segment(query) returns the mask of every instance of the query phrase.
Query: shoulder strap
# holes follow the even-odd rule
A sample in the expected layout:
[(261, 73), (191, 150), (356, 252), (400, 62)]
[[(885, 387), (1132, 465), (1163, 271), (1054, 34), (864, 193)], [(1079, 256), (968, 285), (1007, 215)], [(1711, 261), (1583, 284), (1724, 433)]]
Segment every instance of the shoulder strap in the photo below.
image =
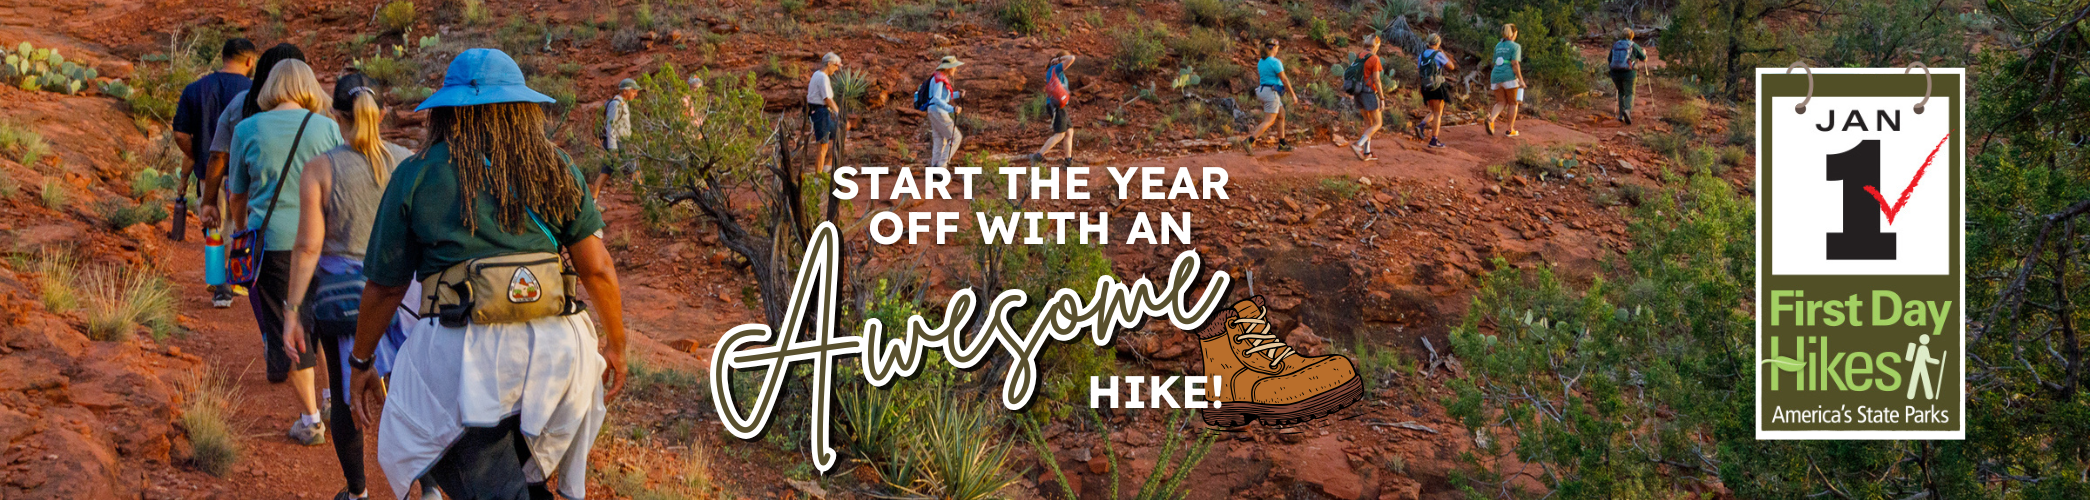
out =
[(289, 182), (286, 175), (296, 158), (297, 149), (301, 142), (303, 134), (312, 117), (316, 115), (316, 112), (308, 110), (308, 114), (303, 118), (290, 146), (286, 153), (286, 157), (277, 179), (277, 184), (268, 207), (265, 213), (262, 223), (259, 228), (265, 235), (273, 216), (274, 211), (286, 186)]

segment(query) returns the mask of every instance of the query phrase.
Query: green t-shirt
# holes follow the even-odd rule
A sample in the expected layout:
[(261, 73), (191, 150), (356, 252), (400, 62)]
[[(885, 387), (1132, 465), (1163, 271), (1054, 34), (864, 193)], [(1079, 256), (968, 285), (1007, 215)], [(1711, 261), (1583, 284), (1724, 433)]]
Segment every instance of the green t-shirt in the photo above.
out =
[[(300, 124), (310, 112), (300, 109), (285, 109), (259, 113), (242, 121), (235, 129), (233, 147), (228, 156), (234, 164), (228, 166), (227, 186), (230, 193), (247, 195), (248, 209), (246, 228), (259, 228), (266, 217), (268, 225), (264, 232), (264, 248), (269, 251), (289, 251), (295, 244), (301, 205), (299, 183), (305, 162), (342, 144), (343, 140), (337, 122), (324, 116), (314, 115), (305, 127), (303, 139), (293, 141)], [(272, 199), (286, 183), (279, 200), (275, 200), (274, 217), (268, 216)], [(290, 155), (289, 169), (284, 170), (286, 155)], [(290, 151), (293, 142), (297, 142), (297, 152)]]
[(1491, 74), (1491, 83), (1502, 83), (1517, 79), (1517, 73), (1511, 65), (1512, 62), (1520, 62), (1522, 58), (1522, 49), (1520, 45), (1512, 41), (1505, 40), (1500, 42), (1495, 46), (1492, 60), (1493, 66)]
[[(477, 232), (466, 229), (458, 180), (446, 143), (439, 143), (398, 165), (379, 203), (364, 262), (364, 274), (371, 283), (384, 286), (404, 286), (417, 276), (431, 276), (453, 265), (477, 258), (519, 253), (552, 252), (595, 235), (605, 226), (580, 170), (561, 153), (583, 195), (579, 210), (571, 220), (560, 223), (540, 218), (545, 226), (541, 231), (535, 223), (526, 224), (520, 233), (508, 233), (497, 220), (494, 197), (484, 192), (474, 197)], [(560, 240), (556, 245), (546, 237), (546, 229)]]

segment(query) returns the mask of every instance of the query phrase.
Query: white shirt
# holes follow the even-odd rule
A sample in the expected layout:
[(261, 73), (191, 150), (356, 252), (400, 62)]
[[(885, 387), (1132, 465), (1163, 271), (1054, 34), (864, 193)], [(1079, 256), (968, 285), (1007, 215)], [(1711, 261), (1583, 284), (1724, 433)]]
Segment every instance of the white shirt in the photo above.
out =
[(825, 106), (827, 100), (833, 98), (834, 94), (829, 77), (823, 69), (813, 73), (809, 81), (807, 99), (808, 104)]

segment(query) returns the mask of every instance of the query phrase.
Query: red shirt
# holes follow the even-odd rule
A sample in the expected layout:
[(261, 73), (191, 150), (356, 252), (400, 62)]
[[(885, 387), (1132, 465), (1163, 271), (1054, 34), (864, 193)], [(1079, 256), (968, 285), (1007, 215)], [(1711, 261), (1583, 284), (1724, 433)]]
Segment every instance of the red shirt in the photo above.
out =
[(1383, 73), (1383, 69), (1379, 56), (1375, 53), (1369, 56), (1363, 63), (1363, 68), (1365, 76), (1366, 82), (1375, 93), (1383, 93), (1382, 85), (1378, 76)]

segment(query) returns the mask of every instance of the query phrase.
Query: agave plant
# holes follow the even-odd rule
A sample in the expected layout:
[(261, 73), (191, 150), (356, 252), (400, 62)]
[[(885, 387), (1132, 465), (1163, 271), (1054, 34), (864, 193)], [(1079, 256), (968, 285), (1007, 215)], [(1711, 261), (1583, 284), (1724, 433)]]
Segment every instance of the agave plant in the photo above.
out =
[(862, 104), (862, 100), (869, 90), (871, 80), (869, 75), (853, 69), (846, 69), (837, 73), (833, 80), (837, 101), (850, 109), (855, 109)]

